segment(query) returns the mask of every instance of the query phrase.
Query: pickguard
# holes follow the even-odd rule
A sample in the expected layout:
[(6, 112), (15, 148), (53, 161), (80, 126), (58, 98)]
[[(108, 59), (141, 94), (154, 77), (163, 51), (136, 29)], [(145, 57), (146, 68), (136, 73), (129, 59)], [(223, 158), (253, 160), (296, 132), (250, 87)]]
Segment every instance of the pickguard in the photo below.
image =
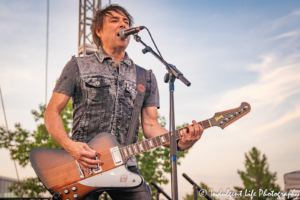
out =
[(116, 188), (136, 187), (143, 183), (143, 179), (141, 176), (134, 173), (128, 170), (125, 165), (120, 165), (122, 166), (104, 172), (85, 179), (77, 182), (79, 183), (86, 186), (94, 187), (109, 188), (113, 188), (118, 187)]

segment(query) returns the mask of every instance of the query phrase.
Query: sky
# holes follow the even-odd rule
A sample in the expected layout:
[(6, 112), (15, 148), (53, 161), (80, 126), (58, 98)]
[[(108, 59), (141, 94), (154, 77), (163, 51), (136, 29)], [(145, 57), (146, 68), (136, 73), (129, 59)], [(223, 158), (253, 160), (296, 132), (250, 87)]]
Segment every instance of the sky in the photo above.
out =
[[(277, 172), (277, 182), (283, 190), (283, 175), (288, 172), (300, 170), (300, 150), (299, 146), (300, 134), (300, 59), (300, 1), (295, 0), (283, 1), (273, 0), (259, 1), (250, 0), (244, 1), (230, 0), (226, 1), (190, 0), (181, 1), (177, 0), (130, 0), (122, 1), (112, 0), (111, 2), (124, 6), (134, 18), (135, 26), (143, 25), (148, 28), (165, 60), (178, 68), (192, 84), (189, 88), (178, 80), (175, 83), (175, 114), (176, 126), (193, 120), (200, 121), (213, 117), (216, 112), (227, 110), (240, 106), (241, 102), (248, 102), (252, 109), (250, 113), (224, 129), (215, 127), (205, 130), (201, 138), (194, 146), (178, 168), (179, 198), (192, 191), (192, 187), (180, 174), (185, 173), (198, 183), (203, 182), (216, 191), (230, 189), (236, 186), (243, 186), (237, 170), (244, 170), (245, 153), (255, 147), (267, 156), (270, 172)], [(15, 123), (21, 123), (22, 127), (28, 130), (35, 130), (37, 126), (30, 110), (38, 110), (38, 105), (45, 102), (46, 25), (46, 1), (30, 0), (26, 1), (16, 0), (1, 0), (0, 5), (0, 81), (9, 128), (13, 131)], [(77, 56), (78, 40), (78, 1), (64, 0), (66, 1), (50, 0), (48, 82), (47, 101), (64, 66), (70, 59), (73, 54)], [(166, 71), (164, 65), (151, 55), (142, 53), (143, 46), (132, 39), (126, 51), (134, 62), (147, 69), (152, 69), (157, 79), (160, 95), (160, 114), (168, 119), (169, 113), (169, 104), (168, 85), (162, 81)], [(9, 151), (0, 149), (0, 176), (16, 178), (13, 162), (9, 159)], [(18, 167), (21, 179), (35, 176), (31, 167)], [(144, 42), (153, 47), (148, 33), (143, 30), (139, 34)], [(0, 127), (5, 125), (2, 108), (0, 114)], [(171, 185), (162, 186), (166, 192), (171, 196)], [(102, 1), (103, 6), (109, 1)]]

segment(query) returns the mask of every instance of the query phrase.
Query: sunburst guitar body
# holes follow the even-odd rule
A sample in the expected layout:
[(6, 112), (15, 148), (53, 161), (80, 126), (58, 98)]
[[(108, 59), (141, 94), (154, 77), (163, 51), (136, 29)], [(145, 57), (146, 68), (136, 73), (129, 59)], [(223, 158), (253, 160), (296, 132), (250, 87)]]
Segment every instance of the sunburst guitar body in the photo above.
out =
[[(53, 195), (53, 199), (66, 200), (80, 200), (92, 192), (97, 190), (101, 190), (134, 188), (140, 186), (144, 181), (141, 176), (128, 170), (126, 164), (128, 159), (133, 156), (166, 144), (170, 143), (170, 133), (166, 133), (128, 146), (121, 146), (110, 133), (101, 132), (87, 144), (97, 152), (95, 159), (99, 159), (100, 163), (97, 169), (89, 169), (88, 173), (82, 170), (76, 160), (67, 152), (61, 149), (41, 148), (37, 148), (32, 151), (30, 155), (30, 160), (35, 171), (40, 180), (48, 190)], [(203, 121), (197, 122), (205, 129), (214, 126), (218, 126), (223, 129), (238, 119), (250, 112), (251, 108), (248, 103), (243, 102), (240, 107), (222, 112), (215, 113), (214, 117)], [(182, 137), (181, 131), (187, 127), (176, 130), (176, 138), (179, 139)]]

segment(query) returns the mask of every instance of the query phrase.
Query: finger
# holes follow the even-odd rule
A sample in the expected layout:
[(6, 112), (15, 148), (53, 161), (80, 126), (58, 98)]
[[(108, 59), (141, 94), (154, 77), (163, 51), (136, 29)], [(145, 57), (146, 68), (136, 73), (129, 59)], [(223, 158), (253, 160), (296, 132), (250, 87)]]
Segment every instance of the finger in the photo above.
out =
[(95, 169), (98, 168), (98, 165), (93, 164), (89, 164), (83, 161), (80, 162), (80, 163), (82, 167), (83, 170), (87, 172), (89, 172), (89, 170), (87, 168)]
[(181, 132), (183, 136), (184, 135), (188, 133), (188, 131), (189, 131), (187, 127), (186, 127), (184, 128), (183, 128)]
[(189, 130), (189, 134), (192, 136), (195, 135), (194, 130), (194, 126), (190, 125), (188, 126)]
[(89, 173), (89, 171), (85, 166), (83, 163), (79, 162), (78, 162), (81, 168), (84, 172)]
[(94, 160), (86, 157), (82, 157), (81, 156), (80, 161), (85, 163), (89, 165), (96, 165), (101, 162), (99, 161), (101, 160)]
[(195, 134), (193, 135), (198, 136), (200, 134), (200, 130), (199, 126), (201, 126), (194, 120), (192, 121), (193, 125)]
[(86, 144), (84, 142), (83, 146), (84, 150), (86, 150), (85, 154), (86, 152), (85, 156), (86, 154), (86, 156), (91, 158), (95, 157), (96, 153), (96, 151), (91, 148)]
[(182, 129), (181, 134), (182, 132), (182, 138), (180, 138), (184, 141), (186, 141), (190, 136), (189, 132), (190, 134), (190, 127), (191, 125), (188, 126)]

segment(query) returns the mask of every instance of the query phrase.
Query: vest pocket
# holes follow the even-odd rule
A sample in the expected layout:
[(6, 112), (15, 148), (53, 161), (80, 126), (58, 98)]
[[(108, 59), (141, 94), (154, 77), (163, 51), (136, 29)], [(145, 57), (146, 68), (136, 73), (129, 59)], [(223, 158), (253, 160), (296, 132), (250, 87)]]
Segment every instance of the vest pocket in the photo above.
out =
[(87, 94), (88, 99), (92, 102), (102, 102), (108, 100), (109, 93), (109, 89), (110, 85), (111, 84), (109, 79), (105, 77), (101, 77), (99, 76), (97, 77), (84, 77), (83, 79), (84, 81), (86, 86)]

